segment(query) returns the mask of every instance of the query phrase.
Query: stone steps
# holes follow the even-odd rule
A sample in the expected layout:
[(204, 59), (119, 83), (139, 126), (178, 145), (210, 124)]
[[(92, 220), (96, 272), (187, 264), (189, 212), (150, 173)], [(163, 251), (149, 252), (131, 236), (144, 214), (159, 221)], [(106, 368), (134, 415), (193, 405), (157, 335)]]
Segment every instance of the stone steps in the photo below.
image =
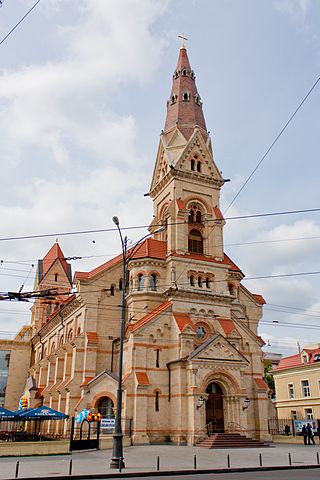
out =
[(198, 447), (206, 448), (210, 449), (214, 449), (241, 448), (255, 448), (268, 447), (269, 445), (263, 442), (245, 436), (238, 433), (231, 434), (223, 433), (218, 433), (213, 435), (209, 436), (205, 439), (197, 444)]

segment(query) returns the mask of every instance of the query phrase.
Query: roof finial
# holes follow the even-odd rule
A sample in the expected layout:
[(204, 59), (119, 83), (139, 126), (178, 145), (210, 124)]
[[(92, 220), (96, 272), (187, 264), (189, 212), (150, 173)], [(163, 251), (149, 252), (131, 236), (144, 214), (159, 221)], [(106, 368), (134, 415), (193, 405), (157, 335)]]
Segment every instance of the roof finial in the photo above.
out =
[(184, 35), (184, 33), (180, 34), (182, 35), (177, 35), (179, 36), (177, 37), (182, 39), (182, 41), (180, 49), (185, 49), (184, 41), (187, 40), (188, 40)]

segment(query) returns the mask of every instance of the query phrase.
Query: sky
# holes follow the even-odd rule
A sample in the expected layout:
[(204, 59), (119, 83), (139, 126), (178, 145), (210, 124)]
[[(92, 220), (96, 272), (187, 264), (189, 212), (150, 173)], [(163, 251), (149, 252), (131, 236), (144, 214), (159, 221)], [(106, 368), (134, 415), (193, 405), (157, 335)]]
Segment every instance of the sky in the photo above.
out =
[[(65, 255), (84, 257), (71, 263), (73, 270), (88, 271), (120, 252), (117, 232), (64, 236), (62, 232), (112, 228), (112, 216), (118, 215), (122, 226), (148, 225), (152, 218), (152, 201), (144, 195), (149, 189), (161, 129), (164, 125), (167, 101), (180, 47), (179, 33), (185, 32), (189, 58), (196, 75), (207, 125), (212, 137), (215, 161), (224, 177), (232, 180), (222, 188), (221, 208), (227, 218), (232, 216), (319, 208), (319, 140), (320, 82), (315, 88), (247, 185), (226, 213), (228, 205), (307, 93), (320, 75), (320, 2), (315, 0), (182, 0), (42, 0), (14, 32), (0, 45), (0, 154), (1, 176), (0, 207), (0, 291), (32, 290), (37, 259), (43, 257), (57, 238)], [(297, 353), (297, 347), (320, 342), (320, 274), (315, 274), (253, 280), (249, 277), (315, 272), (319, 271), (320, 211), (300, 214), (227, 221), (224, 232), (225, 250), (246, 275), (244, 285), (252, 291), (263, 295), (267, 302), (259, 331), (267, 344), (264, 350), (286, 354)], [(0, 335), (7, 339), (30, 319), (29, 303), (0, 302)], [(4, 0), (0, 12), (0, 41), (34, 4), (36, 0)], [(5, 238), (39, 234), (53, 234), (45, 238), (17, 240)], [(129, 240), (136, 241), (147, 232), (144, 228), (129, 232)]]

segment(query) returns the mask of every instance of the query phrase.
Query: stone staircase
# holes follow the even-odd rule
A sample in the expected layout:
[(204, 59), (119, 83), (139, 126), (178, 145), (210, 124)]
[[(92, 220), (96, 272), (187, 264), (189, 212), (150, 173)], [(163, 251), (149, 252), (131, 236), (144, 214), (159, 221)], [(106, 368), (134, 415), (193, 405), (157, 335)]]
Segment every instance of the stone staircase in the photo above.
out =
[(261, 441), (253, 439), (239, 433), (218, 433), (209, 436), (205, 439), (198, 443), (196, 446), (211, 449), (217, 449), (240, 448), (257, 448), (268, 447), (269, 445)]

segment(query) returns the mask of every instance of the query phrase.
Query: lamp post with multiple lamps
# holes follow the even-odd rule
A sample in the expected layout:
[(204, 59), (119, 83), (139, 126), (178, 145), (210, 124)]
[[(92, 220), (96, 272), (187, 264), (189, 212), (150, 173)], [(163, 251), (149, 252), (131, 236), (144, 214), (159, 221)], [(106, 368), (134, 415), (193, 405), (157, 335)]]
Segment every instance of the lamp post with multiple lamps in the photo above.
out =
[(118, 217), (114, 216), (112, 219), (118, 230), (121, 242), (122, 250), (123, 281), (122, 288), (121, 317), (120, 329), (119, 346), (118, 373), (118, 383), (116, 403), (115, 428), (113, 438), (113, 451), (110, 466), (112, 468), (116, 468), (121, 469), (125, 467), (123, 455), (123, 437), (121, 420), (122, 402), (122, 382), (123, 360), (124, 331), (126, 319), (126, 289), (128, 270), (128, 262), (132, 257), (136, 249), (144, 239), (154, 234), (159, 233), (165, 230), (165, 227), (161, 227), (154, 231), (144, 236), (136, 242), (131, 250), (129, 255), (127, 255), (128, 240), (127, 236), (123, 237)]

